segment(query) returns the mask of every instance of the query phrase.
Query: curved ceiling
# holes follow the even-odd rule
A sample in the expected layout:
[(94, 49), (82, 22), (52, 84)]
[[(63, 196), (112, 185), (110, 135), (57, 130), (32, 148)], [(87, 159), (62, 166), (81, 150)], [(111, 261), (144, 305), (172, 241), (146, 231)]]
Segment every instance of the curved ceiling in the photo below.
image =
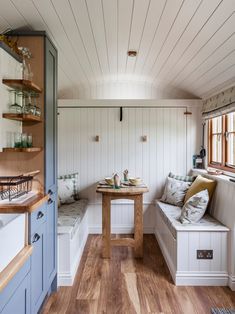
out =
[[(37, 30), (46, 30), (58, 48), (59, 58), (59, 94), (61, 98), (118, 98), (122, 90), (122, 98), (140, 98), (171, 97), (182, 98), (197, 97), (204, 98), (218, 91), (235, 83), (235, 0), (230, 0), (0, 0), (1, 7), (0, 16), (0, 31), (10, 28), (14, 29), (22, 27)], [(136, 58), (127, 57), (127, 51), (135, 49), (138, 53)]]

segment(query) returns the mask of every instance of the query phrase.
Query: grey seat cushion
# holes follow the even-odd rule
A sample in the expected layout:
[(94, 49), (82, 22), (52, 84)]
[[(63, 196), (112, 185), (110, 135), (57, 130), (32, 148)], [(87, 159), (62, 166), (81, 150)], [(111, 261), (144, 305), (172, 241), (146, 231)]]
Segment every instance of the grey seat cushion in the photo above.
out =
[(88, 203), (88, 199), (82, 199), (70, 204), (65, 204), (58, 208), (58, 232), (59, 234), (64, 233), (70, 233), (72, 238), (75, 233), (77, 229), (85, 214), (87, 207)]
[(184, 231), (229, 231), (229, 229), (223, 225), (218, 221), (214, 218), (208, 214), (204, 215), (202, 219), (197, 223), (187, 224), (182, 224), (179, 220), (179, 219), (181, 212), (181, 207), (178, 207), (173, 205), (167, 204), (157, 200), (155, 204), (161, 216), (168, 227), (171, 233), (176, 240), (177, 236), (177, 232)]

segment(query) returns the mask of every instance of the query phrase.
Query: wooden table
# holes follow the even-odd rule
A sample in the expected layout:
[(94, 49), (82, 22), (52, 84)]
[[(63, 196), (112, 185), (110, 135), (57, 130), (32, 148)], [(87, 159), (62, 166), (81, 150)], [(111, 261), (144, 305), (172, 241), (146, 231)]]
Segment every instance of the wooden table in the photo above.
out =
[[(135, 257), (139, 258), (143, 257), (143, 194), (149, 191), (147, 187), (123, 187), (119, 189), (115, 189), (111, 187), (103, 187), (98, 184), (96, 192), (102, 194), (102, 232), (103, 246), (103, 250), (102, 254), (103, 258), (110, 258), (111, 252), (111, 246), (130, 246), (134, 248)], [(134, 238), (127, 238), (111, 239), (111, 201), (118, 199), (129, 199), (134, 201)]]

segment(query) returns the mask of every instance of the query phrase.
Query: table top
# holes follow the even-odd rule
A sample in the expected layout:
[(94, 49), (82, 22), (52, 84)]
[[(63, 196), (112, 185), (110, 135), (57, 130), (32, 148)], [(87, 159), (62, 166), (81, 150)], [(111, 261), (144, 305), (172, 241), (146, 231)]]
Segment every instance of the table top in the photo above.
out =
[(109, 186), (103, 186), (98, 184), (96, 190), (97, 193), (107, 194), (118, 195), (128, 195), (132, 196), (133, 195), (137, 195), (145, 193), (149, 191), (147, 187), (148, 186), (143, 185), (139, 186), (122, 186), (118, 189), (113, 188), (112, 186), (108, 187)]

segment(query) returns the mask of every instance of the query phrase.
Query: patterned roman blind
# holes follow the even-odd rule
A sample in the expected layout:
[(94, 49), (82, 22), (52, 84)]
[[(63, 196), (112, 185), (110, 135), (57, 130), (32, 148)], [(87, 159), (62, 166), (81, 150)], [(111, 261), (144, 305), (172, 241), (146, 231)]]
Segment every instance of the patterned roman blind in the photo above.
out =
[(202, 115), (204, 119), (208, 119), (213, 118), (220, 115), (229, 113), (235, 111), (235, 86), (233, 86), (222, 92), (203, 101), (202, 114)]

